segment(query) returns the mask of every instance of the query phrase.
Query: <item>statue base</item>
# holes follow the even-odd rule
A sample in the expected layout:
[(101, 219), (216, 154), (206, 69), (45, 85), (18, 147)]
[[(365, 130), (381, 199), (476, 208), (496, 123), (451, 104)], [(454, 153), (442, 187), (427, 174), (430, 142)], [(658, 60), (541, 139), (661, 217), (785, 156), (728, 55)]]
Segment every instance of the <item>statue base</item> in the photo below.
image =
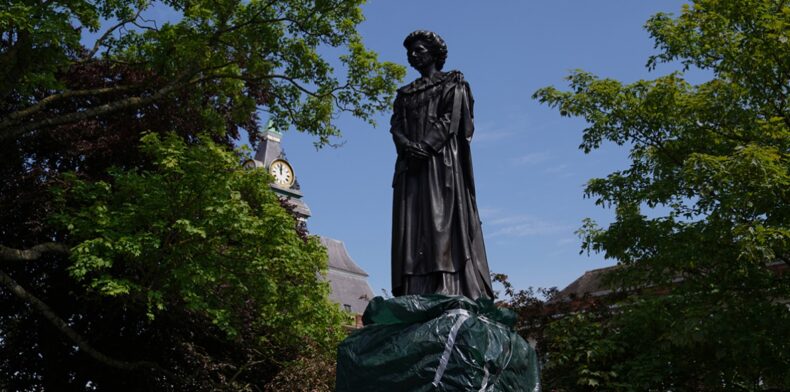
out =
[(364, 328), (355, 331), (341, 343), (338, 352), (336, 392), (404, 392), (437, 391), (540, 392), (537, 357), (533, 349), (512, 329), (517, 317), (512, 311), (495, 307), (490, 299), (472, 301), (464, 296), (428, 295), (410, 295), (387, 299), (376, 297), (369, 304), (363, 316)]

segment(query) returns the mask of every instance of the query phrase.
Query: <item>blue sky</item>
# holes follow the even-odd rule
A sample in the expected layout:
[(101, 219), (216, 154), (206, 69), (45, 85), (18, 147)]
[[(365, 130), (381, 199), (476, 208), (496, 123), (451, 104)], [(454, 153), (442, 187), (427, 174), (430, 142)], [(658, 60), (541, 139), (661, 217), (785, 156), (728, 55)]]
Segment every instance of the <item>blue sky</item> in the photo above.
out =
[[(507, 274), (516, 288), (566, 286), (585, 271), (615, 264), (599, 255), (579, 255), (580, 241), (574, 233), (586, 216), (606, 225), (614, 212), (595, 206), (592, 200), (583, 198), (583, 186), (590, 179), (627, 166), (627, 149), (610, 145), (586, 155), (578, 149), (584, 121), (567, 118), (529, 98), (537, 88), (553, 85), (565, 90), (564, 77), (576, 68), (627, 82), (652, 78), (677, 70), (668, 64), (650, 72), (644, 67), (649, 56), (657, 52), (643, 25), (656, 11), (679, 14), (683, 1), (644, 1), (622, 0), (590, 1), (474, 1), (372, 0), (363, 8), (367, 19), (359, 28), (367, 46), (379, 53), (381, 59), (407, 65), (401, 40), (415, 28), (437, 31), (446, 40), (450, 53), (444, 69), (460, 69), (471, 85), (475, 100), (476, 133), (472, 143), (478, 198), (491, 271)], [(375, 293), (390, 288), (391, 181), (395, 155), (387, 125), (390, 113), (381, 114), (376, 129), (358, 120), (342, 117), (338, 123), (343, 132), (343, 147), (314, 150), (310, 136), (286, 131), (282, 142), (313, 214), (307, 224), (311, 232), (343, 240), (355, 261), (370, 274), (369, 281)], [(405, 83), (416, 78), (417, 72), (409, 68)]]

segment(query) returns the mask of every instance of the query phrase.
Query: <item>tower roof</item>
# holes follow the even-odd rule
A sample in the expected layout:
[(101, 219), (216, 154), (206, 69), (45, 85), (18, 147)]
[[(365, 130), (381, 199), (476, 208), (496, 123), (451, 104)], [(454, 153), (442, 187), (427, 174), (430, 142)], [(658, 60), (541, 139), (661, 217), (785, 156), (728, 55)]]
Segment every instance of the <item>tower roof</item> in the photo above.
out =
[(254, 160), (264, 163), (263, 166), (268, 168), (272, 161), (279, 158), (284, 158), (284, 152), (281, 146), (282, 135), (274, 126), (271, 120), (267, 124), (267, 126), (265, 130), (261, 132), (262, 139), (256, 152)]

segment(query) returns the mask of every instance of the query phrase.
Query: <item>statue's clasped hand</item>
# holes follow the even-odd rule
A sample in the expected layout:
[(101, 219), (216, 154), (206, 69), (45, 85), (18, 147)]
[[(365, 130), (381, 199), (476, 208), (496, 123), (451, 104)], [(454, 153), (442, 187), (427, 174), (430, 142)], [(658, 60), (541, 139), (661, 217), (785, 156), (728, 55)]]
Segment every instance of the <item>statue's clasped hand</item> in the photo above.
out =
[(411, 142), (406, 145), (406, 152), (411, 159), (422, 160), (428, 159), (431, 155), (430, 151), (428, 146), (421, 142)]

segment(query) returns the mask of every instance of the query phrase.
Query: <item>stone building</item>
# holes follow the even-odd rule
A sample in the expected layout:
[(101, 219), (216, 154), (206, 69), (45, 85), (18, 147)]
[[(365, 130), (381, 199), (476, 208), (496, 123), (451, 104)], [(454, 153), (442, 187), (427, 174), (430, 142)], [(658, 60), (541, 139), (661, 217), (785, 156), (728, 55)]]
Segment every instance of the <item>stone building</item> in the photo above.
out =
[[(327, 248), (328, 256), (328, 270), (326, 278), (329, 282), (331, 289), (330, 299), (343, 309), (355, 315), (355, 325), (361, 326), (361, 316), (369, 300), (373, 298), (373, 292), (367, 281), (368, 274), (353, 261), (342, 241), (319, 235), (320, 242)], [(275, 178), (271, 186), (272, 190), (291, 205), (300, 225), (306, 226), (307, 220), (311, 215), (311, 210), (303, 199), (303, 195), (293, 167), (287, 158), (281, 143), (282, 135), (269, 122), (253, 158), (244, 163), (244, 168), (262, 168), (266, 170)]]

